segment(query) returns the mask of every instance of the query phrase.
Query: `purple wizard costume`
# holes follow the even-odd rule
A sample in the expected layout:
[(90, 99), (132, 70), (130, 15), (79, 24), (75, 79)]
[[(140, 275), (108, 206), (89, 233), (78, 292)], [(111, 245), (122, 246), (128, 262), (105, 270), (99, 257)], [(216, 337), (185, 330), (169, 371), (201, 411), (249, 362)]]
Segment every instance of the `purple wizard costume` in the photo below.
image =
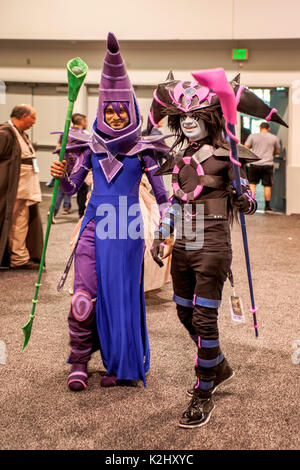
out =
[[(93, 188), (81, 227), (75, 254), (75, 275), (74, 290), (69, 317), (70, 343), (71, 349), (69, 363), (82, 365), (87, 364), (92, 352), (100, 348), (102, 359), (108, 375), (113, 376), (120, 380), (145, 380), (145, 375), (149, 368), (150, 355), (145, 313), (145, 306), (143, 288), (143, 256), (144, 252), (143, 225), (139, 204), (139, 187), (143, 169), (148, 177), (158, 204), (168, 203), (168, 196), (161, 176), (153, 176), (158, 167), (154, 155), (158, 152), (166, 155), (169, 149), (162, 141), (162, 136), (141, 137), (141, 120), (136, 98), (121, 56), (118, 42), (113, 34), (109, 32), (100, 86), (100, 94), (96, 120), (94, 121), (92, 137), (69, 135), (77, 140), (68, 147), (68, 152), (81, 151), (71, 175), (61, 179), (61, 186), (66, 193), (73, 194), (78, 190), (91, 167), (93, 174)], [(118, 107), (121, 102), (130, 119), (128, 125), (120, 130), (115, 130), (108, 126), (104, 119), (104, 111), (109, 103)], [(69, 375), (69, 385), (74, 381), (81, 382), (86, 386), (86, 369), (78, 367)]]

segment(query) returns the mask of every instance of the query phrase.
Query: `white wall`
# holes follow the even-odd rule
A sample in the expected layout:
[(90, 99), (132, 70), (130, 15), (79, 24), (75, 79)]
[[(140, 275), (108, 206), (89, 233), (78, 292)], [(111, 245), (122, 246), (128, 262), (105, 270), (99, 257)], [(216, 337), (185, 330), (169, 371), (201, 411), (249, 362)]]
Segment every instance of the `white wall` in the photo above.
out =
[(288, 155), (286, 173), (286, 200), (287, 204), (286, 211), (287, 214), (300, 214), (300, 200), (299, 193), (300, 171), (300, 141), (299, 137), (300, 121), (300, 75), (298, 75), (298, 79), (293, 80), (289, 96), (289, 119), (290, 127), (289, 132)]
[(262, 39), (285, 38), (300, 38), (300, 0), (235, 0), (233, 8), (233, 39)]
[[(216, 31), (219, 38), (230, 38), (232, 33), (232, 14), (233, 0), (210, 0), (210, 2), (199, 0), (187, 4), (181, 0), (164, 1), (158, 0), (114, 0), (114, 2), (107, 2), (103, 0), (88, 0), (84, 2), (77, 0), (26, 0), (26, 12), (33, 12), (34, 20), (29, 28), (23, 16), (22, 0), (10, 0), (5, 6), (2, 16), (0, 38), (41, 39), (71, 39), (100, 40), (105, 38), (108, 31), (113, 30), (120, 39), (166, 39), (177, 38), (191, 39), (199, 37), (216, 38)], [(220, 10), (221, 15), (210, 14)], [(182, 26), (188, 23), (188, 27)]]
[(299, 24), (300, 12), (300, 0), (212, 0), (196, 0), (189, 2), (181, 0), (116, 0), (109, 2), (102, 0), (40, 0), (10, 0), (1, 7), (1, 18), (0, 39), (33, 39), (104, 40), (108, 30), (115, 32), (120, 39), (136, 40), (171, 39), (220, 39), (299, 38), (300, 32)]

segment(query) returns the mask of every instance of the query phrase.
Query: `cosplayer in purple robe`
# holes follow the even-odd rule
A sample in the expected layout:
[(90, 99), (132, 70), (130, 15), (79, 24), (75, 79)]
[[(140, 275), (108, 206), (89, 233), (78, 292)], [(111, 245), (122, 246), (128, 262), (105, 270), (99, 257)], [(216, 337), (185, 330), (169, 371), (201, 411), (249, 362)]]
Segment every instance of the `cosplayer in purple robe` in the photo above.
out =
[(141, 120), (136, 98), (121, 55), (118, 42), (113, 33), (108, 33), (107, 49), (101, 78), (99, 104), (91, 138), (69, 135), (78, 141), (67, 148), (68, 152), (82, 150), (70, 176), (65, 173), (66, 163), (53, 162), (50, 173), (62, 177), (61, 186), (66, 193), (75, 194), (91, 167), (93, 174), (93, 188), (82, 223), (75, 253), (75, 272), (74, 293), (68, 318), (71, 350), (69, 360), (72, 365), (68, 381), (69, 389), (76, 391), (84, 389), (87, 383), (87, 364), (93, 351), (100, 348), (102, 360), (107, 372), (101, 381), (101, 386), (114, 386), (121, 380), (145, 380), (145, 375), (149, 368), (149, 346), (146, 322), (143, 286), (143, 257), (144, 253), (143, 224), (139, 204), (139, 188), (142, 172), (146, 172), (158, 204), (168, 203), (168, 196), (161, 176), (153, 176), (158, 167), (154, 154), (167, 154), (169, 149), (161, 140), (162, 136), (141, 137)]
[[(241, 181), (243, 193), (240, 197), (236, 196), (233, 166), (230, 160), (230, 146), (224, 137), (226, 135), (222, 111), (218, 97), (207, 88), (200, 86), (197, 82), (177, 81), (170, 75), (167, 81), (158, 85), (149, 117), (148, 130), (164, 116), (168, 116), (168, 126), (178, 137), (173, 147), (179, 146), (179, 151), (158, 170), (157, 174), (172, 174), (172, 184), (174, 193), (172, 205), (163, 218), (151, 251), (154, 258), (158, 264), (162, 263), (160, 255), (162, 243), (176, 227), (176, 238), (172, 254), (171, 274), (178, 317), (197, 346), (196, 364), (195, 369), (197, 381), (193, 389), (187, 392), (192, 398), (179, 423), (182, 428), (191, 428), (201, 426), (209, 420), (213, 408), (212, 395), (219, 386), (233, 377), (234, 373), (220, 349), (218, 325), (218, 311), (221, 301), (223, 285), (230, 272), (232, 253), (230, 234), (230, 222), (239, 210), (247, 214), (253, 214), (257, 206), (255, 198), (250, 191), (244, 168), (245, 163), (258, 159), (255, 155), (243, 146), (238, 144), (238, 154), (241, 164)], [(239, 111), (286, 125), (277, 114), (275, 109), (271, 109), (249, 90), (239, 84), (237, 76), (231, 83), (236, 95)]]

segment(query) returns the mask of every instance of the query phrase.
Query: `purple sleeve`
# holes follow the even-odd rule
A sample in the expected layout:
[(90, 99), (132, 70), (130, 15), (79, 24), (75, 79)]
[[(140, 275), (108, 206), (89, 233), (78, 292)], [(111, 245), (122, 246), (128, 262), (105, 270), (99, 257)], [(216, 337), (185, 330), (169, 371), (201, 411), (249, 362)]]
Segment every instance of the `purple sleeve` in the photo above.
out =
[(162, 176), (154, 176), (154, 174), (157, 170), (159, 166), (158, 166), (157, 162), (153, 156), (143, 154), (142, 158), (143, 158), (145, 173), (146, 174), (153, 191), (156, 200), (158, 205), (169, 203), (168, 194), (166, 190)]
[(81, 155), (76, 155), (76, 161), (73, 168), (72, 172), (68, 177), (68, 174), (60, 180), (60, 186), (63, 192), (69, 195), (75, 194), (83, 183), (87, 175), (87, 174), (91, 167), (91, 149), (87, 149), (83, 152), (79, 154)]

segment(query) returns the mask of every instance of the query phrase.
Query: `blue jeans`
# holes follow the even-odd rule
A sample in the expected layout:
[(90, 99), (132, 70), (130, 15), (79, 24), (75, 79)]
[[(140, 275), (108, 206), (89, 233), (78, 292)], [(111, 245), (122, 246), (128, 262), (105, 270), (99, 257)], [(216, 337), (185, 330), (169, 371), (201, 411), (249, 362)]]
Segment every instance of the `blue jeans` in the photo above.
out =
[(70, 210), (71, 208), (71, 196), (66, 194), (60, 189), (59, 188), (57, 195), (57, 197), (54, 210), (54, 216), (56, 216), (60, 208), (62, 202), (63, 200), (63, 208), (67, 210)]

